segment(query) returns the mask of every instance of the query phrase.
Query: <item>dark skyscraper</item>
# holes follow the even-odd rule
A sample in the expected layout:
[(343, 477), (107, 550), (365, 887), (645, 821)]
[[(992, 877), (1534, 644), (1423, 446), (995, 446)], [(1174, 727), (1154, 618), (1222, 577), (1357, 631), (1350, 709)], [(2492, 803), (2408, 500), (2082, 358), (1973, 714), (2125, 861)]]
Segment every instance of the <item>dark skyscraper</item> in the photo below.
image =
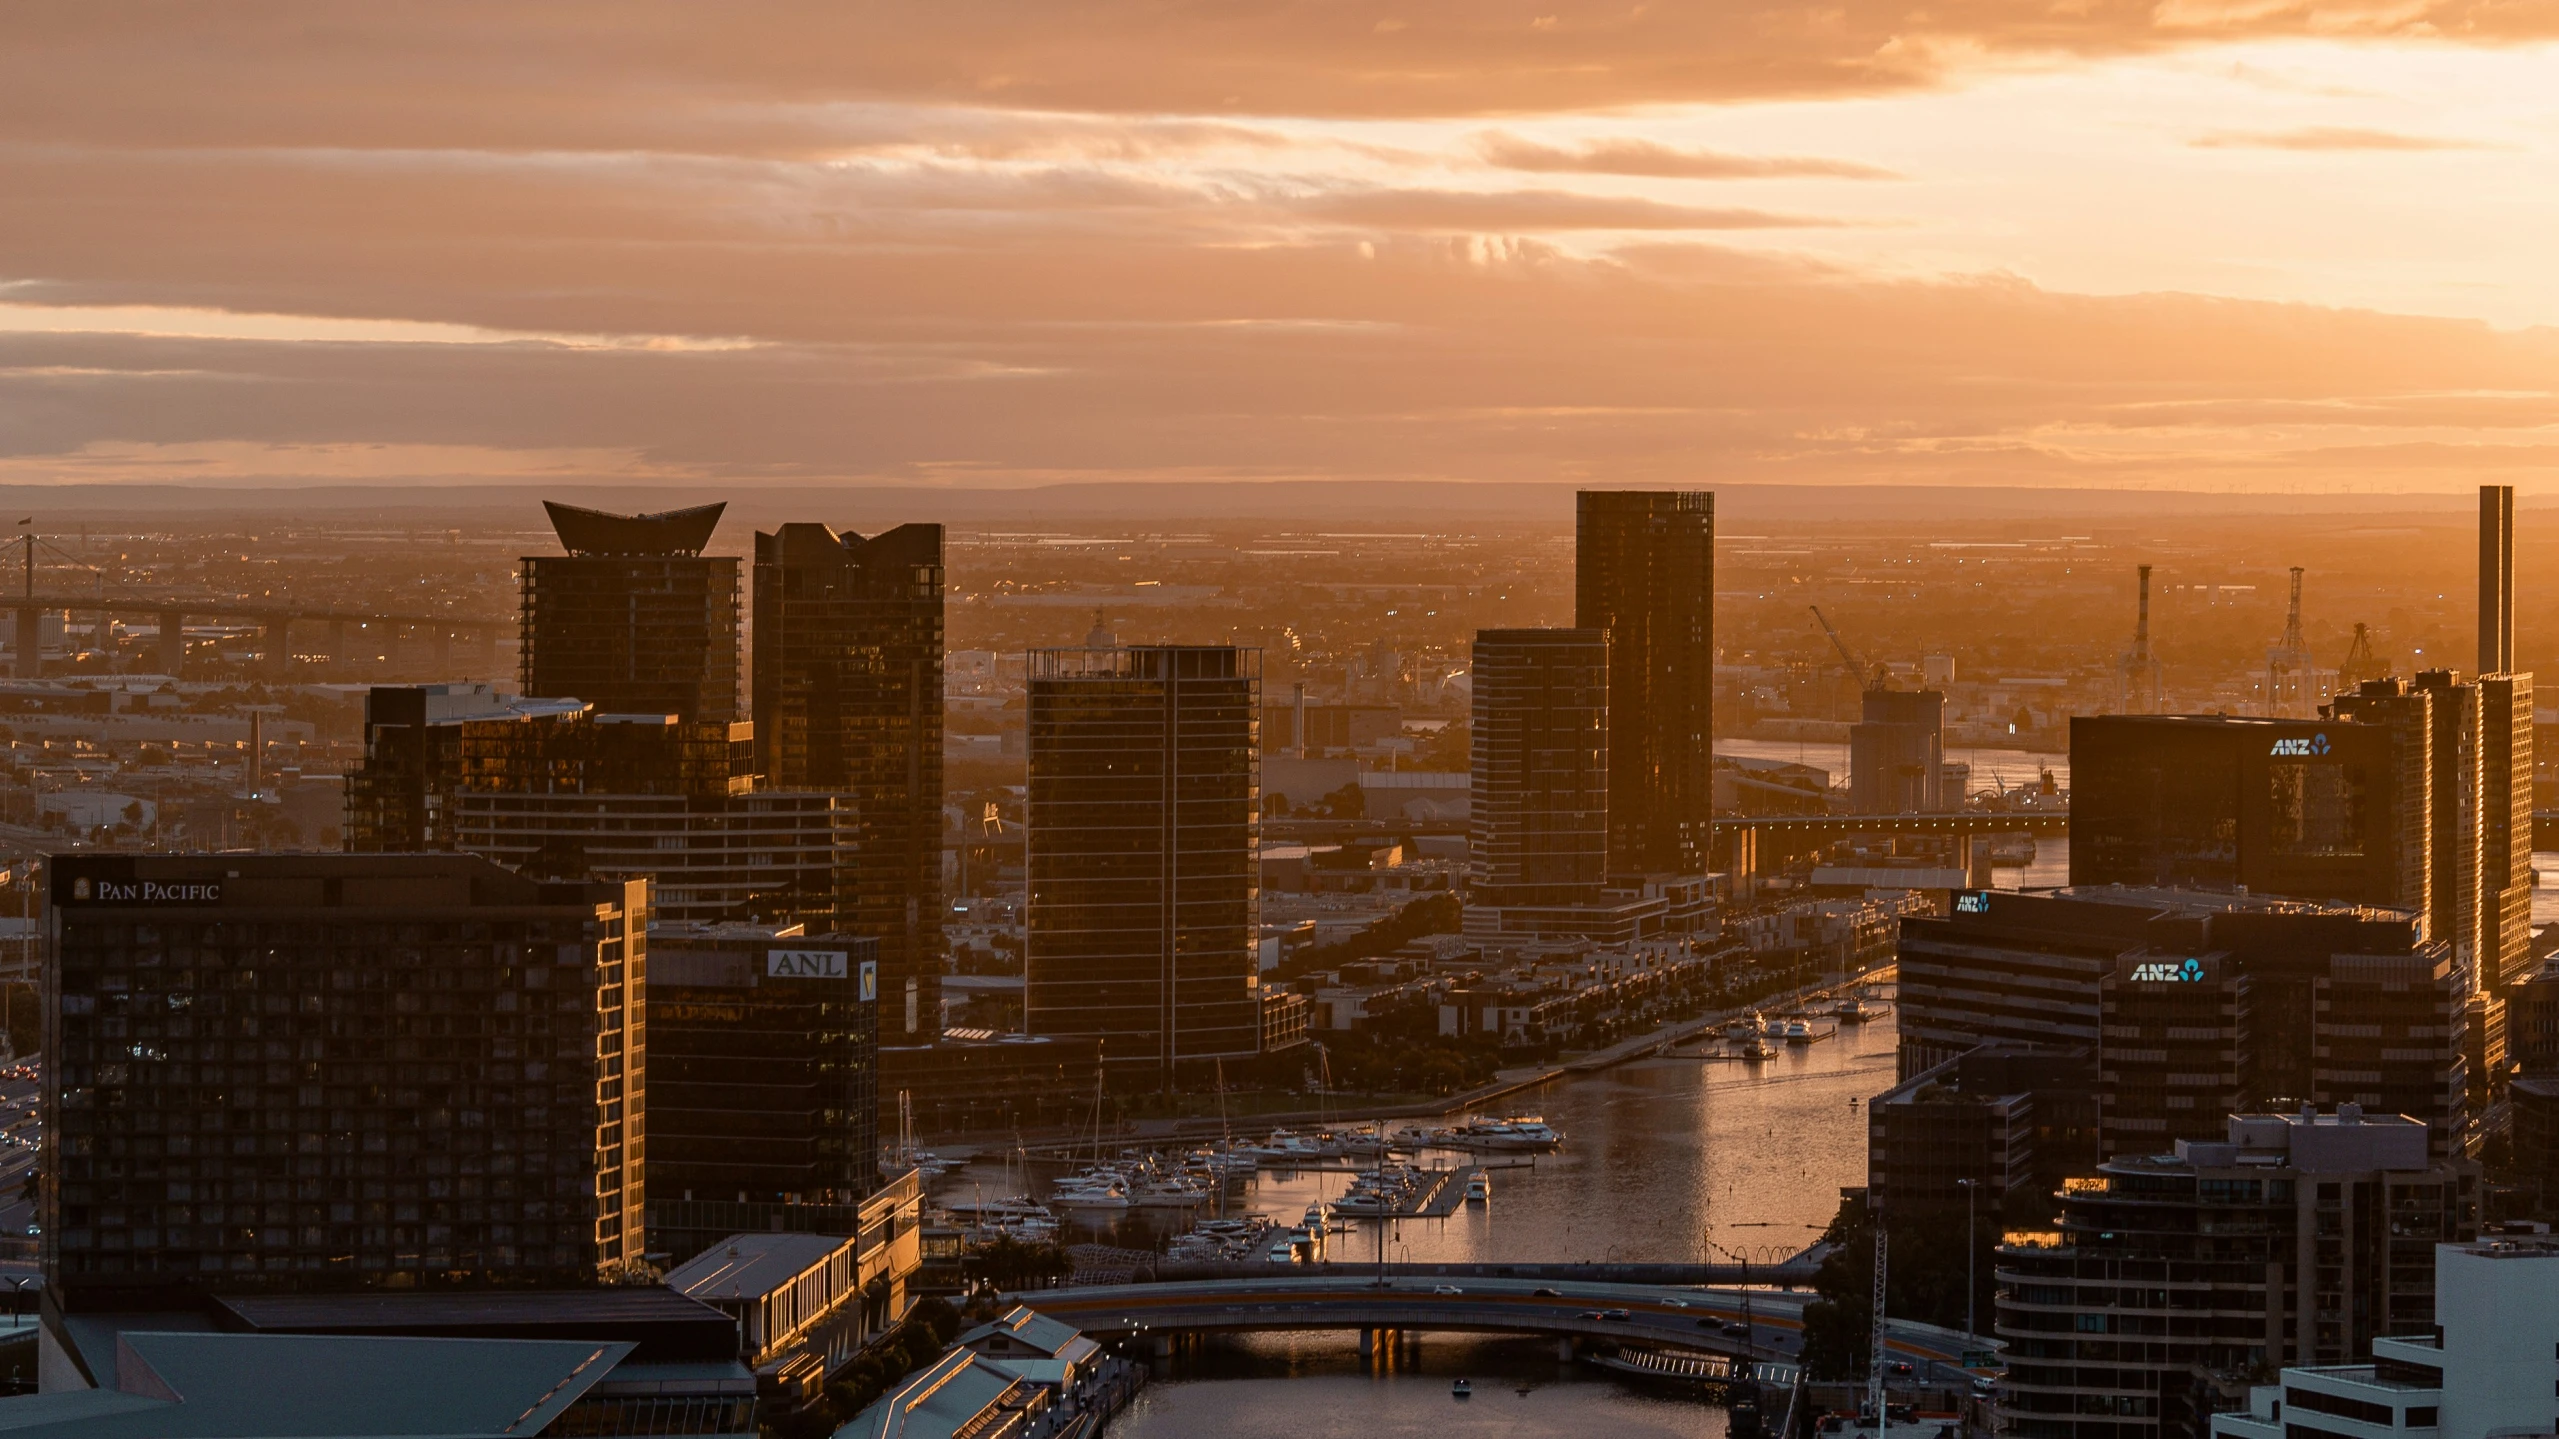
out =
[(702, 555), (724, 507), (718, 504), (631, 518), (545, 501), (566, 555), (525, 557), (521, 562), (522, 682), (528, 697), (585, 699), (600, 714), (674, 714), (686, 721), (723, 722), (741, 720), (739, 561)]
[(1035, 1034), (1100, 1039), (1106, 1064), (1170, 1083), (1177, 1065), (1257, 1053), (1260, 1027), (1258, 890), (1260, 650), (1228, 647), (1151, 646), (1033, 651), (1029, 656), (1029, 817), (1026, 1027)]
[(1608, 694), (1614, 717), (1609, 738), (1609, 868), (1619, 874), (1704, 873), (1711, 848), (1713, 666), (1713, 495), (1707, 492), (1585, 491), (1578, 494), (1576, 627), (1609, 634)]
[(45, 981), (47, 1156), (42, 1203), (47, 1299), (73, 1310), (135, 1308), (187, 1287), (338, 1289), (596, 1281), (642, 1255), (646, 883), (538, 883), (473, 855), (191, 855), (49, 859)]
[(1472, 904), (1483, 907), (1597, 905), (1609, 877), (1612, 719), (1609, 640), (1599, 629), (1496, 629), (1477, 633), (1473, 653), (1472, 781), (1469, 861)]
[(884, 1027), (894, 1039), (938, 1036), (940, 1007), (944, 621), (943, 529), (939, 525), (909, 524), (868, 539), (815, 523), (793, 523), (755, 537), (753, 687), (757, 753), (765, 784), (784, 790), (840, 792), (854, 797), (859, 836), (853, 902), (838, 927), (879, 939)]
[(876, 1189), (879, 1146), (876, 941), (864, 936), (802, 934), (795, 927), (661, 923), (650, 934), (651, 1133), (648, 1156), (653, 1248), (691, 1254), (748, 1223), (733, 1204), (851, 1206)]
[(2076, 886), (2115, 884), (2247, 891), (2309, 899), (2426, 908), (2430, 823), (2425, 782), (2433, 756), (2426, 732), (2398, 722), (2300, 721), (2224, 716), (2103, 716), (2073, 718), (2070, 731), (2075, 780), (2070, 820), (2070, 880)]

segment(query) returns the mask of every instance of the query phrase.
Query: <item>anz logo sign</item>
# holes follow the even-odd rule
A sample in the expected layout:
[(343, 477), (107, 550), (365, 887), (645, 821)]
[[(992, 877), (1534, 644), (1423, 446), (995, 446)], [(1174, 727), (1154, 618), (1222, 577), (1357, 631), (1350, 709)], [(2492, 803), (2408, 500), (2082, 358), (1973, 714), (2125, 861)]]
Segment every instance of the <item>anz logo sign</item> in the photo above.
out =
[(1988, 914), (1990, 910), (1990, 895), (1985, 891), (1959, 891), (1954, 894), (1952, 907), (1955, 914)]
[(2318, 733), (2308, 737), (2279, 738), (2274, 741), (2269, 754), (2273, 757), (2324, 757), (2330, 752), (2330, 743), (2325, 733)]
[(2146, 962), (2135, 965), (2129, 977), (2137, 983), (2200, 983), (2206, 978), (2205, 967), (2200, 959), (2191, 957), (2179, 962)]

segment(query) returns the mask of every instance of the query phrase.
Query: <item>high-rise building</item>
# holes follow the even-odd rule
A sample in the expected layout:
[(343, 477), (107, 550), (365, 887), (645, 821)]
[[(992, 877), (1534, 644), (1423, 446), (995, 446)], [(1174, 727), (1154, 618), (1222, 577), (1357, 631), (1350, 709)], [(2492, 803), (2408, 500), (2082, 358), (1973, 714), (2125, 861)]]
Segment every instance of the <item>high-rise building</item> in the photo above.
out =
[(753, 686), (758, 762), (765, 783), (781, 790), (840, 793), (851, 797), (860, 856), (837, 928), (876, 937), (892, 1032), (939, 1035), (941, 958), (944, 617), (943, 528), (934, 524), (906, 524), (869, 539), (813, 523), (794, 523), (755, 537)]
[(312, 1289), (595, 1282), (642, 1256), (647, 883), (537, 883), (471, 855), (202, 855), (51, 858), (45, 975), (48, 1147), (41, 1202), (47, 1297), (69, 1311), (149, 1307), (188, 1287)]
[(650, 926), (650, 1232), (656, 1249), (688, 1256), (734, 1230), (730, 1205), (852, 1206), (877, 1188), (880, 1159), (878, 1083), (878, 942), (867, 936), (808, 934), (796, 926), (659, 922)]
[(1935, 690), (1903, 691), (1868, 689), (1862, 695), (1861, 721), (1850, 727), (1850, 808), (1854, 813), (1886, 815), (1930, 812), (1951, 807), (1944, 798), (1943, 693)]
[(2070, 881), (2074, 885), (2174, 886), (2423, 909), (2426, 903), (2429, 815), (2421, 799), (2432, 753), (2423, 735), (2399, 724), (2305, 721), (2226, 716), (2082, 716), (2071, 721)]
[(1473, 649), (1472, 781), (1469, 858), (1471, 903), (1489, 908), (1597, 905), (1610, 875), (1613, 783), (1609, 636), (1597, 628), (1491, 630), (1478, 632)]
[(503, 700), (476, 686), (378, 687), (368, 696), (367, 761), (350, 777), (347, 849), (358, 854), (456, 850), (479, 853), (536, 877), (651, 877), (656, 916), (668, 920), (801, 923), (826, 932), (849, 910), (857, 858), (854, 801), (839, 792), (762, 789), (751, 769), (752, 727), (742, 722), (684, 722), (669, 715), (603, 715), (574, 700)]
[(2093, 1164), (2097, 1156), (2098, 1099), (2093, 1058), (2082, 1050), (2032, 1050), (1990, 1043), (1910, 1077), (1870, 1102), (1868, 1112), (1868, 1203), (1892, 1228), (1970, 1215), (1977, 1219), (1995, 1217), (2014, 1191), (2048, 1194)]
[(2470, 1141), (2464, 991), (2448, 945), (2421, 938), (2421, 919), (2410, 912), (2194, 891), (2078, 887), (2041, 895), (1957, 890), (1949, 917), (1904, 919), (1899, 942), (1901, 1071), (1905, 1079), (1984, 1043), (2094, 1053), (2100, 1072), (2102, 1154), (2158, 1152), (2166, 1141), (2211, 1133), (2229, 1108), (2348, 1103), (2407, 1116), (2424, 1125), (2439, 1153), (2454, 1153)]
[(2213, 1413), (2244, 1402), (2247, 1378), (2283, 1364), (2348, 1365), (2369, 1361), (2376, 1337), (2427, 1333), (2436, 1322), (2435, 1246), (2471, 1239), (2477, 1227), (2477, 1173), (2470, 1163), (2430, 1158), (2425, 1127), (2397, 1116), (2366, 1115), (2347, 1104), (2333, 1113), (2230, 1115), (2223, 1139), (2177, 1142), (2174, 1152), (2117, 1157), (2064, 1187), (2057, 1230), (2010, 1233), (1997, 1252), (1997, 1330), (2008, 1362), (1994, 1401), (2000, 1433), (2031, 1439), (2160, 1439), (2203, 1434)]
[(345, 849), (361, 853), (413, 853), (453, 848), (453, 797), (463, 786), (466, 735), (473, 723), (520, 722), (534, 727), (587, 715), (590, 706), (577, 699), (534, 700), (496, 694), (486, 682), (375, 687), (367, 691), (363, 735), (366, 760), (348, 774)]
[(1099, 1040), (1105, 1065), (1167, 1085), (1216, 1059), (1254, 1054), (1259, 1044), (1258, 892), (1260, 650), (1217, 645), (1035, 650), (1029, 654), (1026, 1016), (1031, 1033)]
[(2434, 1272), (2436, 1326), (2374, 1338), (2371, 1364), (2286, 1366), (2273, 1384), (2252, 1386), (2247, 1409), (2214, 1415), (2213, 1439), (2308, 1439), (2329, 1434), (2397, 1435), (2415, 1439), (2491, 1439), (2553, 1432), (2553, 1390), (2559, 1390), (2559, 1246), (2546, 1234), (2522, 1234), (2436, 1246)]
[(1607, 750), (1608, 867), (1613, 875), (1705, 873), (1711, 846), (1714, 631), (1713, 494), (1701, 491), (1582, 491), (1577, 500), (1575, 627), (1608, 636), (1606, 691), (1615, 712)]
[(650, 515), (622, 516), (545, 501), (565, 554), (521, 559), (521, 656), (523, 693), (534, 698), (578, 698), (605, 714), (672, 714), (685, 721), (724, 722), (741, 720), (739, 560), (702, 554), (724, 508), (722, 503)]

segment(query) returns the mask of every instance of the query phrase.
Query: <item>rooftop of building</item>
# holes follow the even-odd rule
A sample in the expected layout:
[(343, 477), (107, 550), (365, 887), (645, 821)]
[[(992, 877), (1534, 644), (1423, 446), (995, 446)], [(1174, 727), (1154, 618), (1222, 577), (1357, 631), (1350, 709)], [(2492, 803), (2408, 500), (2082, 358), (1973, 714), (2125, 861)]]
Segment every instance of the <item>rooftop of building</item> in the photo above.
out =
[(1098, 1347), (1074, 1327), (1064, 1322), (1038, 1313), (1027, 1306), (1018, 1305), (1002, 1316), (960, 1334), (954, 1341), (958, 1347), (968, 1348), (1001, 1337), (1010, 1343), (1052, 1357), (1080, 1357), (1094, 1352)]
[(2429, 1168), (2428, 1125), (2404, 1115), (2366, 1112), (2358, 1105), (2348, 1102), (2325, 1114), (2306, 1106), (2297, 1113), (2231, 1114), (2225, 1141), (2177, 1140), (2173, 1154), (2120, 1159), (2105, 1166), (2204, 1169), (2281, 1168), (2313, 1173), (2353, 1173), (2375, 1171), (2417, 1171)]
[(856, 1242), (850, 1237), (788, 1233), (739, 1234), (713, 1246), (665, 1275), (666, 1288), (701, 1301), (756, 1300), (785, 1288)]
[(614, 882), (536, 880), (472, 853), (354, 854), (331, 852), (55, 855), (47, 860), (50, 902), (70, 916), (91, 911), (146, 911), (169, 917), (222, 911), (331, 909), (351, 911), (448, 913), (466, 907), (586, 906), (622, 903), (626, 887)]
[(544, 507), (563, 548), (573, 556), (624, 555), (698, 556), (709, 542), (725, 508), (725, 502), (654, 513), (627, 516), (545, 500)]
[(2461, 1254), (2482, 1259), (2502, 1261), (2515, 1260), (2559, 1260), (2559, 1239), (2547, 1234), (2523, 1236), (2483, 1237), (2470, 1243), (2443, 1246)]
[(327, 1336), (130, 1331), (119, 1334), (114, 1385), (0, 1399), (0, 1432), (21, 1439), (250, 1439), (366, 1439), (370, 1436), (516, 1436), (538, 1433), (612, 1370), (633, 1348), (622, 1342)]
[(735, 1356), (735, 1323), (728, 1315), (690, 1296), (660, 1285), (617, 1285), (573, 1289), (467, 1290), (388, 1293), (233, 1295), (215, 1299), (215, 1320), (221, 1327), (267, 1333), (394, 1334), (423, 1337), (461, 1335), (514, 1338), (628, 1340), (640, 1346), (636, 1358), (654, 1363), (732, 1360)]
[(807, 930), (802, 923), (767, 924), (725, 920), (717, 921), (663, 919), (653, 915), (647, 928), (653, 942), (663, 939), (694, 939), (728, 941), (768, 941), (803, 937)]
[(998, 1362), (960, 1348), (924, 1368), (837, 1430), (834, 1439), (948, 1439), (974, 1431), (982, 1416), (1008, 1402), (1018, 1388), (1030, 1389), (1030, 1382)]

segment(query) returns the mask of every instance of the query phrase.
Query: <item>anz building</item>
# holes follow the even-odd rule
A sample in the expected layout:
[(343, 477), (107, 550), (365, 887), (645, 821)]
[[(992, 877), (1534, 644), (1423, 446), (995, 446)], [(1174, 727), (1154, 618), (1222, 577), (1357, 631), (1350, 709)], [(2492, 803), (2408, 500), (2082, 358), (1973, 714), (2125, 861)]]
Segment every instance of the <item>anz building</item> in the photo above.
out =
[(2103, 716), (2072, 721), (2071, 883), (2249, 891), (2309, 899), (2423, 908), (2427, 883), (2426, 802), (2430, 751), (2418, 736), (2395, 724), (2299, 721), (2227, 716)]

